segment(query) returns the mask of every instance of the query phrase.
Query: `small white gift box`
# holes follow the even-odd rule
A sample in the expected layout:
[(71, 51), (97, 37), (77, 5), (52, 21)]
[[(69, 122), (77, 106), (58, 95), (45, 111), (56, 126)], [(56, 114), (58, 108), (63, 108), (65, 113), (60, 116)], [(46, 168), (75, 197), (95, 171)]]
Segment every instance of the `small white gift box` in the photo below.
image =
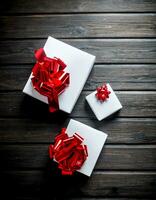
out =
[(82, 166), (80, 170), (76, 170), (88, 176), (90, 176), (93, 170), (99, 156), (104, 144), (106, 140), (107, 136), (104, 132), (97, 130), (86, 125), (75, 120), (71, 119), (67, 127), (67, 132), (68, 136), (72, 136), (74, 133), (78, 133), (80, 136), (84, 138), (83, 144), (84, 143), (86, 146), (87, 144), (88, 156), (86, 160)]
[(122, 106), (120, 102), (115, 93), (109, 84), (106, 84), (108, 89), (111, 93), (109, 94), (109, 98), (107, 99), (103, 102), (99, 101), (96, 96), (96, 91), (93, 92), (87, 96), (86, 95), (86, 99), (92, 110), (96, 116), (99, 121), (100, 121), (105, 118), (109, 116), (122, 108)]
[[(87, 53), (83, 51), (69, 45), (63, 42), (49, 36), (44, 46), (44, 50), (46, 54), (46, 56), (51, 58), (56, 57), (60, 58), (67, 66), (64, 71), (70, 73), (70, 83), (69, 85), (62, 94), (60, 94), (58, 98), (59, 102), (59, 109), (68, 113), (71, 113), (72, 110), (82, 90), (95, 61), (95, 56)], [(33, 88), (31, 80), (31, 74), (23, 90), (23, 92), (43, 102), (48, 103), (48, 101), (47, 97), (40, 94)]]

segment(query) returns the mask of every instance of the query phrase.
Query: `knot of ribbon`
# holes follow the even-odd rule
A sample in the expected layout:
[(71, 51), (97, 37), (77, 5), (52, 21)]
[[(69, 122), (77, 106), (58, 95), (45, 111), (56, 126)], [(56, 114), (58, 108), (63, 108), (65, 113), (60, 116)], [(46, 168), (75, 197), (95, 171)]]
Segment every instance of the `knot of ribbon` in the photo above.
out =
[(105, 101), (108, 97), (109, 99), (109, 94), (111, 93), (108, 89), (107, 85), (106, 84), (102, 84), (104, 85), (98, 87), (96, 90), (97, 91), (95, 95), (96, 95), (97, 99), (100, 101)]
[(45, 53), (43, 48), (41, 48), (35, 51), (35, 57), (37, 61), (32, 70), (32, 78), (31, 78), (34, 89), (35, 89), (41, 94), (48, 97), (49, 109), (50, 112), (54, 112), (58, 110), (59, 108), (58, 96), (62, 93), (69, 84), (69, 73), (65, 73), (64, 69), (66, 68), (66, 64), (59, 58), (55, 58), (57, 57), (51, 58), (47, 57)]
[(61, 169), (62, 175), (71, 175), (77, 170), (81, 168), (86, 159), (88, 155), (87, 148), (87, 146), (82, 144), (83, 140), (83, 139), (79, 134), (75, 133), (73, 136), (69, 137), (66, 132), (66, 128), (63, 128), (59, 134), (55, 137), (55, 141), (53, 146), (52, 143), (49, 147), (49, 155), (50, 159), (54, 159), (57, 163), (58, 161), (58, 168)]

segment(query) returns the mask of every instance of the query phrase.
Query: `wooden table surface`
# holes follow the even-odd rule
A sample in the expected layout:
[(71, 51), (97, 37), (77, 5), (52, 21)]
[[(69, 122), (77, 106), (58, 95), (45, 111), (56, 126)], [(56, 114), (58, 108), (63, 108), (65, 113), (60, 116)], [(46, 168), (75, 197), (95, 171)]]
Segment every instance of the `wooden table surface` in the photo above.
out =
[[(150, 199), (156, 195), (156, 0), (57, 0), (6, 0), (0, 6), (0, 64), (0, 184), (0, 199), (15, 199), (22, 200), (55, 199), (108, 200), (123, 200)], [(28, 78), (35, 60), (33, 54), (34, 50), (43, 46), (48, 35), (55, 37), (97, 56), (95, 66), (71, 115), (60, 112), (56, 114), (49, 114), (47, 105), (23, 94), (22, 90)], [(79, 174), (72, 177), (61, 177), (54, 163), (50, 163), (47, 152), (48, 146), (53, 140), (57, 132), (68, 123), (70, 117), (108, 133), (108, 138), (105, 146), (102, 151), (93, 173), (89, 179)], [(123, 106), (122, 110), (109, 118), (98, 123), (84, 97), (104, 81), (110, 83), (116, 92)]]

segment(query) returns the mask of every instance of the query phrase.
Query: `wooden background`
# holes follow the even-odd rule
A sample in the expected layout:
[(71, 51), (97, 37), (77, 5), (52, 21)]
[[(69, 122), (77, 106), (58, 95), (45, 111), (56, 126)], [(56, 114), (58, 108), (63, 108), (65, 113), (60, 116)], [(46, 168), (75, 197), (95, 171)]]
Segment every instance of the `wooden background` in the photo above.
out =
[[(53, 199), (110, 200), (123, 200), (150, 199), (156, 195), (156, 88), (156, 0), (55, 0), (5, 0), (0, 6), (0, 80), (0, 198), (5, 199), (9, 198), (22, 200)], [(35, 61), (33, 55), (34, 49), (44, 46), (48, 34), (97, 56), (95, 66), (71, 115), (60, 112), (56, 114), (48, 114), (48, 106), (21, 93)], [(66, 125), (71, 117), (77, 120), (108, 133), (108, 139), (103, 149), (91, 178), (87, 178), (78, 174), (73, 177), (61, 177), (57, 171), (55, 164), (49, 162), (47, 151), (49, 143), (53, 141), (55, 135), (62, 127)], [(98, 122), (85, 101), (85, 96), (104, 81), (109, 82), (116, 92), (123, 106), (122, 110), (108, 119)]]

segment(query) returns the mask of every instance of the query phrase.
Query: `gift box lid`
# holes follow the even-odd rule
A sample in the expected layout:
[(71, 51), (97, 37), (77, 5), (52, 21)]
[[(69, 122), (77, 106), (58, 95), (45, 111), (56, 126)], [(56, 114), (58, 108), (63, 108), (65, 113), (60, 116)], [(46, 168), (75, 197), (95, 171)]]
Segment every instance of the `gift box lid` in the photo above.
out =
[(88, 152), (88, 157), (84, 164), (83, 165), (80, 170), (76, 170), (88, 176), (90, 176), (93, 170), (99, 156), (103, 146), (106, 140), (107, 136), (107, 134), (101, 131), (95, 129), (89, 126), (75, 120), (71, 119), (67, 127), (67, 133), (70, 137), (71, 136), (75, 133), (77, 133), (82, 137), (84, 138), (84, 144), (88, 145), (87, 146)]
[[(85, 52), (72, 46), (65, 43), (50, 36), (49, 36), (44, 46), (44, 50), (46, 54), (47, 57), (57, 57), (64, 61), (67, 66), (64, 71), (70, 73), (70, 83), (69, 85), (62, 94), (58, 96), (60, 110), (64, 111), (70, 114), (82, 90), (95, 61), (95, 56)], [(33, 88), (31, 81), (31, 76), (30, 76), (28, 81), (25, 86), (23, 90), (23, 92), (37, 99), (46, 103), (48, 103), (48, 101), (47, 97), (40, 94)]]
[(87, 96), (86, 95), (86, 99), (92, 110), (96, 116), (99, 121), (109, 116), (115, 112), (121, 109), (122, 107), (122, 106), (118, 98), (113, 90), (110, 85), (111, 84), (106, 84), (108, 89), (111, 93), (109, 94), (109, 98), (107, 99), (103, 102), (99, 101), (96, 97), (96, 91), (93, 92)]

